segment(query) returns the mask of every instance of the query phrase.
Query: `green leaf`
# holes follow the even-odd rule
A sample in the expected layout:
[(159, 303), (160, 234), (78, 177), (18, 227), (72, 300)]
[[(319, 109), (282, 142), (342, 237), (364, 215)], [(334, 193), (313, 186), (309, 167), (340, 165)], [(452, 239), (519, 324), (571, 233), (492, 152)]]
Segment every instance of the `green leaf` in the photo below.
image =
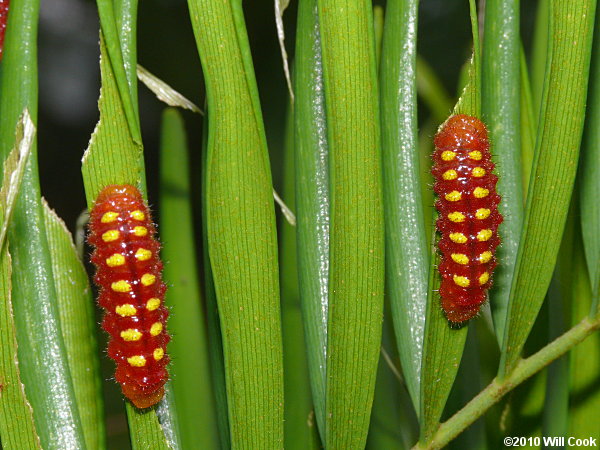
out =
[[(68, 365), (66, 351), (61, 337), (56, 293), (50, 255), (45, 231), (39, 184), (36, 146), (34, 141), (24, 174), (8, 233), (10, 253), (12, 257), (12, 289), (11, 298), (17, 335), (19, 367), (27, 398), (32, 406), (37, 431), (43, 448), (81, 448), (85, 446)], [(15, 129), (24, 110), (28, 109), (34, 124), (37, 119), (37, 39), (39, 4), (38, 0), (17, 0), (10, 4), (10, 23), (6, 31), (0, 88), (0, 159), (5, 161), (16, 142)]]
[(297, 233), (297, 259), (300, 298), (302, 306), (311, 387), (316, 419), (322, 442), (325, 442), (325, 417), (327, 350), (327, 325), (329, 297), (329, 238), (330, 204), (329, 181), (329, 152), (325, 106), (320, 30), (318, 16), (317, 0), (299, 0), (295, 65), (295, 90), (296, 96), (294, 108), (295, 124), (295, 166)]
[[(136, 186), (145, 193), (145, 178), (143, 154), (143, 148), (139, 139), (135, 134), (135, 124), (139, 119), (127, 117), (126, 110), (136, 110), (133, 105), (136, 98), (128, 86), (126, 92), (118, 88), (114, 70), (115, 63), (111, 63), (107, 48), (120, 52), (123, 45), (123, 55), (127, 56), (127, 72), (133, 86), (135, 79), (135, 51), (130, 47), (135, 45), (134, 38), (125, 36), (119, 43), (120, 36), (116, 32), (108, 35), (101, 34), (100, 39), (101, 58), (100, 63), (102, 85), (99, 103), (100, 117), (82, 161), (82, 172), (88, 207), (92, 207), (97, 196), (101, 189), (110, 184), (130, 184)], [(171, 444), (178, 441), (178, 431), (169, 427), (176, 422), (170, 417), (172, 413), (169, 409), (170, 397), (168, 393), (161, 403), (168, 407), (140, 411), (127, 402), (126, 406), (133, 448), (168, 448), (167, 438)], [(129, 33), (136, 28), (132, 22), (134, 15), (131, 10), (135, 5), (120, 5), (124, 11), (122, 15), (123, 27), (117, 31), (121, 35)], [(156, 415), (157, 411), (162, 411), (164, 432)], [(118, 71), (123, 80), (128, 81), (124, 66)], [(99, 9), (109, 7), (100, 0)], [(170, 390), (170, 383), (167, 383), (166, 391)]]
[(540, 119), (545, 74), (547, 67), (550, 33), (549, 23), (550, 19), (550, 6), (551, 0), (539, 0), (537, 10), (533, 40), (531, 70), (532, 96), (534, 117), (536, 124)]
[(490, 300), (496, 333), (499, 341), (503, 338), (511, 284), (515, 265), (523, 219), (523, 197), (521, 176), (520, 89), (520, 69), (519, 0), (487, 0), (485, 10), (485, 19), (482, 66), (482, 118), (488, 129), (494, 160), (499, 174), (497, 190), (502, 199), (498, 208), (504, 219), (498, 231), (503, 243), (496, 251), (496, 257), (499, 263), (494, 273), (493, 287), (490, 293)]
[[(285, 405), (285, 448), (303, 450), (321, 448), (314, 416), (308, 370), (307, 351), (304, 335), (301, 305), (298, 285), (296, 228), (286, 220), (280, 220), (280, 272), (282, 316)], [(290, 107), (286, 121), (284, 154), (283, 195), (289, 209), (295, 207), (294, 146), (294, 117)]]
[(15, 146), (4, 161), (3, 184), (0, 194), (0, 206), (3, 216), (3, 222), (0, 228), (0, 251), (4, 247), (8, 230), (14, 210), (17, 197), (22, 183), (25, 170), (33, 145), (36, 129), (26, 108), (17, 125)]
[(408, 391), (403, 387), (404, 382), (397, 368), (400, 362), (397, 354), (393, 350), (395, 345), (390, 308), (386, 303), (383, 329), (382, 356), (379, 361), (371, 421), (366, 449), (379, 450), (396, 449), (394, 450), (409, 449), (418, 438), (418, 425), (414, 407)]
[(521, 115), (520, 119), (521, 137), (521, 176), (523, 188), (523, 198), (526, 199), (528, 194), (529, 182), (531, 174), (533, 162), (535, 145), (535, 131), (537, 128), (537, 115), (534, 114), (531, 87), (527, 64), (523, 47), (521, 44), (520, 57), (520, 101)]
[(11, 216), (10, 212), (13, 208), (33, 140), (34, 128), (28, 115), (19, 121), (19, 126), (29, 131), (17, 133), (16, 148), (12, 150), (4, 164), (3, 184), (0, 193), (0, 227), (3, 236), (0, 240), (0, 346), (2, 350), (0, 357), (0, 432), (3, 446), (7, 449), (25, 447), (34, 449), (41, 448), (40, 440), (36, 432), (32, 409), (27, 399), (21, 379), (17, 357), (17, 344), (15, 324), (13, 316), (11, 297), (11, 259), (4, 238)]
[[(482, 362), (478, 351), (481, 347), (481, 343), (479, 339), (479, 329), (483, 328), (474, 323), (468, 327), (468, 332), (463, 356), (455, 382), (447, 403), (446, 412), (458, 410), (476, 396), (482, 389), (485, 385), (482, 379)], [(464, 430), (462, 434), (453, 442), (451, 448), (462, 448), (484, 450), (488, 450), (484, 422), (481, 418)]]
[(221, 328), (216, 296), (213, 277), (208, 251), (207, 226), (206, 212), (207, 208), (206, 189), (206, 182), (208, 142), (207, 129), (208, 131), (207, 115), (203, 122), (202, 149), (202, 165), (201, 185), (202, 199), (201, 203), (202, 209), (202, 241), (204, 276), (204, 290), (206, 302), (207, 320), (207, 327), (209, 346), (210, 367), (211, 371), (217, 410), (217, 424), (220, 440), (220, 444), (223, 449), (231, 448), (225, 373), (225, 366)]
[(189, 0), (189, 5), (193, 27), (205, 77), (208, 105), (208, 145), (206, 181), (206, 208), (208, 249), (221, 323), (232, 447), (277, 448), (283, 446), (283, 370), (275, 219), (270, 168), (251, 56), (240, 1)]
[(511, 291), (507, 324), (503, 342), (499, 377), (504, 377), (514, 368), (520, 357), (522, 349), (543, 301), (550, 282), (563, 231), (576, 173), (579, 148), (583, 126), (595, 8), (594, 0), (579, 0), (571, 2), (551, 2), (551, 35), (549, 65), (545, 85), (542, 115), (540, 120), (532, 178), (530, 184), (524, 227)]
[[(420, 444), (424, 445), (432, 439), (434, 433), (439, 426), (439, 422), (459, 367), (467, 334), (467, 327), (452, 328), (440, 308), (440, 298), (439, 294), (440, 276), (437, 268), (439, 261), (439, 256), (437, 252), (430, 262), (428, 292), (423, 355), (421, 374), (420, 423)], [(454, 114), (462, 113), (480, 118), (480, 94), (481, 86), (477, 15), (474, 1), (470, 0), (470, 9), (473, 38), (473, 56), (468, 72), (468, 81), (454, 109)]]
[[(582, 212), (581, 219), (581, 226), (586, 259), (592, 288), (592, 302), (590, 316), (600, 313), (600, 206), (600, 152), (600, 37), (600, 27), (596, 26), (594, 41), (594, 52), (592, 58), (590, 74), (590, 86), (582, 154), (580, 166), (581, 187), (580, 208)], [(600, 17), (600, 11), (597, 11), (596, 18)]]
[(132, 139), (136, 144), (141, 145), (141, 134), (138, 115), (136, 73), (137, 62), (135, 41), (137, 0), (97, 0), (98, 9), (102, 33), (106, 46), (103, 55), (109, 59), (113, 76), (116, 84), (118, 95), (121, 99), (122, 112), (126, 119)]
[(381, 88), (382, 142), (382, 153), (386, 243), (386, 290), (389, 296), (398, 347), (404, 378), (416, 409), (419, 404), (420, 377), (427, 292), (427, 282), (429, 261), (421, 193), (417, 122), (416, 58), (417, 17), (418, 1), (389, 0), (387, 4), (380, 76)]
[(99, 102), (100, 118), (96, 126), (82, 161), (82, 172), (88, 207), (92, 207), (95, 199), (103, 187), (112, 184), (132, 184), (145, 192), (143, 150), (142, 146), (135, 143), (130, 134), (120, 96), (112, 69), (107, 56), (104, 36), (101, 35), (100, 43), (101, 51), (100, 66), (102, 83)]
[(366, 441), (381, 343), (384, 281), (384, 242), (378, 93), (372, 11), (371, 1), (318, 0), (329, 145), (330, 225), (330, 249), (326, 403), (326, 448), (362, 448)]
[(103, 408), (101, 379), (96, 338), (93, 301), (87, 273), (82, 263), (78, 258), (71, 236), (65, 224), (43, 200), (43, 208), (46, 233), (51, 254), (58, 300), (58, 307), (63, 338), (65, 346), (84, 437), (87, 448), (103, 448), (105, 444), (104, 413)]
[[(596, 421), (590, 419), (600, 414), (600, 388), (598, 384), (598, 375), (600, 371), (600, 333), (597, 332), (572, 350), (570, 355), (569, 412), (568, 418), (569, 422), (568, 435), (582, 439), (592, 437), (600, 439), (600, 430)], [(573, 260), (567, 262), (571, 270), (573, 279), (570, 287), (571, 325), (574, 325), (589, 314), (592, 304), (592, 294), (588, 274), (586, 268), (586, 261), (580, 235), (576, 231), (574, 235), (575, 239)]]
[(218, 448), (214, 400), (209, 367), (205, 319), (200, 295), (191, 202), (192, 198), (188, 170), (187, 140), (182, 117), (177, 110), (169, 108), (163, 112), (161, 140), (160, 215), (161, 236), (163, 243), (161, 255), (165, 262), (164, 277), (169, 286), (164, 300), (174, 313), (169, 317), (169, 331), (175, 337), (168, 346), (172, 362), (169, 367), (174, 375), (172, 385), (181, 434), (182, 448), (191, 448), (201, 442), (204, 449)]

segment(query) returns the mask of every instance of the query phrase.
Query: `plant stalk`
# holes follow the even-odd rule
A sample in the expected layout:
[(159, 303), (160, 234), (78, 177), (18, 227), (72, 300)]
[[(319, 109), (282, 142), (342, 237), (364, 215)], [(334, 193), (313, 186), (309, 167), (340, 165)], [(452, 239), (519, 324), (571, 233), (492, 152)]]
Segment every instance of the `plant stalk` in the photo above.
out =
[(412, 450), (432, 450), (442, 448), (485, 413), (488, 409), (496, 403), (507, 393), (568, 351), (573, 347), (584, 340), (600, 328), (600, 316), (593, 320), (585, 318), (577, 325), (530, 357), (519, 361), (513, 371), (501, 381), (496, 378), (480, 393), (465, 406), (448, 420), (440, 425), (430, 441), (425, 443), (419, 442), (414, 446)]

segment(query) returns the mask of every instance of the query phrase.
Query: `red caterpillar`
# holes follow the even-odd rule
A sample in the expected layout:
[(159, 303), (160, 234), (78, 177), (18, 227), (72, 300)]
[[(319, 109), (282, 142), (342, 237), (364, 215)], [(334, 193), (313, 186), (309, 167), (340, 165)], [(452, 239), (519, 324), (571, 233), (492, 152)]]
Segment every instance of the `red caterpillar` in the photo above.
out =
[(9, 6), (9, 0), (0, 0), (0, 61), (2, 60), (3, 46), (5, 31), (7, 23)]
[(491, 160), (487, 130), (485, 126), (479, 119), (465, 115), (456, 115), (449, 118), (435, 137), (434, 165), (431, 171), (436, 180), (434, 190), (438, 197), (436, 204), (439, 215), (436, 225), (441, 237), (439, 244), (441, 259), (439, 266), (441, 277), (440, 295), (442, 307), (448, 320), (455, 323), (467, 321), (477, 315), (480, 307), (486, 300), (488, 290), (492, 283), (492, 273), (497, 264), (494, 254), (500, 242), (496, 231), (503, 219), (497, 208), (501, 198), (496, 191), (497, 177), (492, 172), (495, 167)]
[(138, 409), (152, 406), (161, 400), (168, 375), (166, 368), (169, 359), (165, 352), (166, 346), (170, 339), (165, 328), (168, 312), (163, 303), (166, 286), (161, 279), (162, 264), (158, 255), (160, 244), (154, 236), (155, 231), (147, 208), (138, 189), (129, 185), (110, 185), (101, 191), (91, 212), (88, 242), (95, 247), (91, 259), (98, 269), (94, 280), (100, 289), (98, 302), (106, 311), (102, 325), (109, 334), (108, 354), (116, 363), (115, 379), (121, 384), (123, 393)]

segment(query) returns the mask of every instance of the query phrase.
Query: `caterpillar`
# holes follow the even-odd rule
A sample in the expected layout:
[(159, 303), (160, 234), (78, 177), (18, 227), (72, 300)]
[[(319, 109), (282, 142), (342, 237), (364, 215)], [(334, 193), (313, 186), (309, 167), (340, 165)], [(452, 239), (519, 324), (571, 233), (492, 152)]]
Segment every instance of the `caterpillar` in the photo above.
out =
[(151, 221), (149, 210), (137, 188), (130, 185), (109, 185), (100, 192), (90, 213), (88, 242), (95, 248), (90, 259), (96, 267), (95, 282), (99, 289), (98, 304), (106, 310), (101, 327), (109, 334), (108, 356), (116, 362), (115, 380), (121, 385), (123, 394), (138, 408), (147, 408), (159, 402), (164, 395), (164, 385), (168, 379), (166, 346), (170, 339), (165, 327), (168, 311), (164, 304), (166, 285), (161, 279), (162, 264), (158, 254), (161, 245), (155, 237), (156, 230)]
[(447, 319), (453, 323), (462, 323), (477, 315), (481, 305), (487, 300), (487, 292), (492, 284), (492, 275), (497, 263), (494, 252), (500, 243), (497, 231), (503, 219), (498, 210), (500, 198), (496, 191), (497, 176), (492, 173), (495, 166), (491, 159), (490, 146), (486, 127), (479, 119), (465, 115), (451, 116), (435, 136), (432, 173), (435, 179), (434, 190), (438, 197), (435, 205), (439, 215), (435, 225), (441, 236), (438, 245), (441, 258), (438, 267), (441, 278), (440, 291), (441, 305)]

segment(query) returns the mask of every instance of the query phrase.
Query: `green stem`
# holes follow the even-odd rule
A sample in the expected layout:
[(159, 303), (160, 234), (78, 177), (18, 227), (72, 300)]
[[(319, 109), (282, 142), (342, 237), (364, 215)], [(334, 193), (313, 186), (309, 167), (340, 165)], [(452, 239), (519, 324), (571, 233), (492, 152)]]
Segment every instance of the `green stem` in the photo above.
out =
[(488, 409), (496, 403), (507, 393), (581, 342), (600, 328), (600, 316), (593, 321), (588, 318), (583, 319), (580, 323), (530, 357), (520, 361), (512, 372), (501, 381), (497, 378), (463, 408), (445, 422), (441, 424), (428, 443), (418, 443), (413, 449), (425, 449), (430, 450), (442, 448), (485, 413)]

